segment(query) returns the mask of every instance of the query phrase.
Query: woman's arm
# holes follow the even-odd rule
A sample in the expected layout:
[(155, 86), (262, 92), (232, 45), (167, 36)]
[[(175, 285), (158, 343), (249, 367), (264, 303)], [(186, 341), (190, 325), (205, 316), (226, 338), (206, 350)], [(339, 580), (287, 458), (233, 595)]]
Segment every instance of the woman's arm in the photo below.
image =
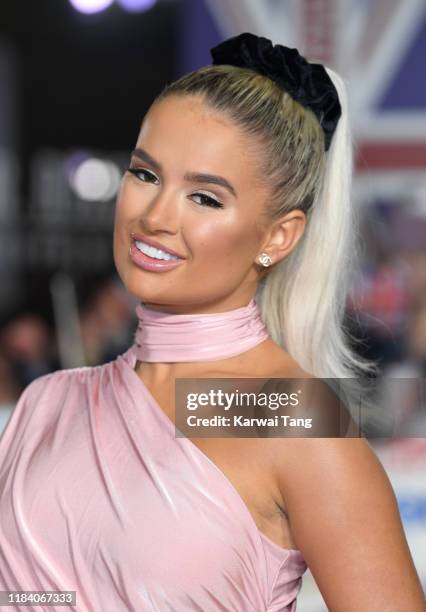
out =
[(284, 507), (289, 516), (291, 533), (296, 544), (302, 553), (331, 612), (426, 612), (426, 601), (414, 565), (403, 529), (394, 492), (382, 465), (364, 438), (286, 438), (277, 441), (277, 480), (282, 494)]

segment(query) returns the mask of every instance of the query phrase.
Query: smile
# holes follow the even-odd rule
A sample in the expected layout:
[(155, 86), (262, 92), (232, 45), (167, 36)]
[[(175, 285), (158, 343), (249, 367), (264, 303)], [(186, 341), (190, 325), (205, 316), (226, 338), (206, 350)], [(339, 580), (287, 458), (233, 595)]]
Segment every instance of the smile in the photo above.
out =
[(181, 258), (172, 255), (161, 250), (148, 245), (141, 241), (135, 240), (135, 244), (138, 250), (145, 254), (154, 259), (165, 260), (172, 260), (176, 261)]

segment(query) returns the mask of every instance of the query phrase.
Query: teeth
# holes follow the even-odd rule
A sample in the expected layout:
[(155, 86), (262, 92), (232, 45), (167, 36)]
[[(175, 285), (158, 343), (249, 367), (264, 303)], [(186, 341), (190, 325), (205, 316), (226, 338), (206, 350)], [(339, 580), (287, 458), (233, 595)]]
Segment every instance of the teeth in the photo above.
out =
[(148, 245), (143, 242), (139, 241), (135, 241), (136, 247), (142, 252), (151, 257), (156, 259), (167, 260), (177, 260), (180, 259), (176, 256), (171, 255), (159, 249), (157, 249)]

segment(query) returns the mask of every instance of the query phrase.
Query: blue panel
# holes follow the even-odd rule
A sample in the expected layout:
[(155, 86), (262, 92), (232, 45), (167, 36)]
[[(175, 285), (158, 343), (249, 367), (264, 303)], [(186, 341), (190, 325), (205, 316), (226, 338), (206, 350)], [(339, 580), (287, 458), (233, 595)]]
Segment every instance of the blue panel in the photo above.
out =
[(426, 17), (421, 24), (405, 58), (401, 63), (401, 67), (396, 74), (390, 88), (378, 105), (378, 109), (389, 110), (401, 109), (408, 110), (426, 110), (426, 85), (425, 70), (426, 48)]
[(218, 44), (224, 38), (219, 31), (204, 0), (182, 0), (178, 38), (178, 59), (176, 67), (177, 73), (176, 77), (196, 69), (202, 66), (211, 64), (210, 48)]

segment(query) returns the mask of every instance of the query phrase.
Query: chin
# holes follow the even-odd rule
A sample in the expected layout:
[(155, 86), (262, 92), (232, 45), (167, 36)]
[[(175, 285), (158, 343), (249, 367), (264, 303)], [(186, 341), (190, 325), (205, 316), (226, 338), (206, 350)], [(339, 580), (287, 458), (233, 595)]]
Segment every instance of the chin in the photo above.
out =
[(134, 274), (131, 272), (127, 271), (127, 274), (120, 274), (120, 277), (127, 291), (143, 303), (151, 303), (159, 305), (164, 304), (170, 304), (175, 296), (168, 295), (167, 286), (155, 279), (152, 281), (142, 277), (143, 275)]

